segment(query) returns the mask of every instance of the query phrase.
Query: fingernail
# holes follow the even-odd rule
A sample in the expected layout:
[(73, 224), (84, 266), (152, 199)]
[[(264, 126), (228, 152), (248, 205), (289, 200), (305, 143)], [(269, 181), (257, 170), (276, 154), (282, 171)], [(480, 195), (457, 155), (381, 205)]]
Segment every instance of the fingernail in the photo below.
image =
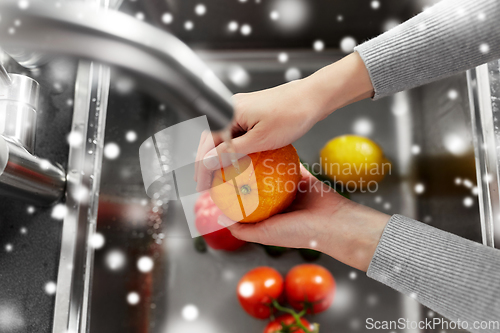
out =
[(210, 151), (205, 157), (203, 160), (203, 163), (207, 169), (213, 169), (220, 168), (219, 159), (217, 155), (212, 155)]

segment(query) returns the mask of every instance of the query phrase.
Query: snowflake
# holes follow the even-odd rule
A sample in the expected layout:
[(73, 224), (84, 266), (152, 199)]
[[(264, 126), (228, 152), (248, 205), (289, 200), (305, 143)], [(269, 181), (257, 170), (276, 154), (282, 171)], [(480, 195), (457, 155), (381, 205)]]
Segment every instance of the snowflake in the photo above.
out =
[(89, 197), (89, 191), (85, 186), (81, 185), (80, 185), (71, 190), (71, 194), (74, 200), (75, 200), (78, 202), (84, 203), (88, 201)]
[(20, 0), (18, 3), (19, 8), (24, 10), (28, 8), (30, 4), (28, 0)]
[(356, 40), (353, 37), (347, 36), (341, 40), (340, 45), (341, 50), (345, 53), (349, 53), (353, 52), (355, 47), (357, 44)]
[(248, 298), (254, 295), (255, 291), (254, 285), (252, 283), (248, 282), (245, 282), (238, 286), (238, 294), (244, 298)]
[(119, 270), (125, 266), (126, 260), (125, 255), (119, 250), (114, 250), (109, 252), (106, 256), (105, 261), (108, 268), (114, 271), (115, 271)]
[(353, 132), (358, 135), (364, 136), (368, 136), (372, 134), (373, 132), (373, 123), (370, 119), (366, 118), (359, 118), (354, 122), (353, 127)]
[(199, 315), (199, 311), (198, 309), (195, 305), (189, 304), (183, 308), (181, 312), (184, 319), (188, 321), (193, 321), (197, 319)]
[(289, 58), (287, 53), (283, 52), (282, 52), (278, 54), (278, 61), (281, 63), (285, 63), (287, 62)]
[(58, 204), (52, 208), (51, 217), (55, 219), (62, 220), (66, 216), (67, 212), (68, 211), (66, 206), (63, 204)]
[(236, 21), (232, 21), (228, 23), (228, 30), (232, 32), (233, 32), (237, 31), (239, 26), (237, 22)]
[(321, 40), (317, 40), (315, 41), (314, 41), (313, 45), (313, 49), (317, 52), (323, 51), (325, 46), (323, 41)]
[(278, 14), (280, 13), (274, 10), (272, 12), (271, 10), (270, 17), (271, 19), (275, 21), (279, 19), (280, 15)]
[(425, 190), (425, 186), (421, 183), (419, 183), (415, 185), (414, 189), (417, 194), (422, 194)]
[(171, 24), (173, 21), (173, 16), (172, 14), (167, 12), (162, 15), (162, 22), (165, 24)]
[(450, 100), (456, 100), (458, 98), (459, 94), (455, 89), (451, 89), (449, 90), (447, 95)]
[(465, 197), (463, 201), (463, 205), (466, 207), (471, 207), (474, 203), (474, 201), (472, 197)]
[(202, 4), (197, 4), (199, 5), (196, 5), (195, 9), (195, 13), (200, 16), (201, 16), (205, 15), (206, 11), (206, 6)]
[(105, 157), (110, 160), (112, 160), (117, 159), (120, 154), (120, 148), (116, 143), (110, 142), (104, 146), (104, 157)]
[(288, 82), (300, 79), (302, 75), (299, 69), (294, 67), (290, 67), (292, 68), (287, 69), (285, 73), (285, 80)]
[(486, 43), (482, 43), (481, 45), (480, 43), (479, 49), (481, 53), (486, 54), (490, 52), (490, 48), (488, 44)]
[(45, 292), (49, 295), (52, 295), (56, 293), (57, 287), (55, 282), (51, 281), (50, 281), (46, 283), (44, 287)]
[(140, 12), (137, 12), (135, 16), (138, 20), (144, 20), (145, 18), (145, 17), (144, 13)]
[(239, 87), (243, 87), (248, 86), (251, 80), (249, 73), (242, 67), (238, 65), (233, 65), (235, 66), (231, 66), (228, 70), (228, 77), (231, 82), (235, 85)]
[(241, 34), (245, 36), (247, 36), (251, 34), (252, 30), (251, 26), (248, 24), (243, 24), (240, 29)]
[(137, 262), (137, 267), (139, 270), (140, 271), (144, 273), (150, 272), (153, 268), (154, 267), (154, 263), (152, 259), (151, 258), (147, 256), (142, 256)]
[(128, 142), (135, 142), (137, 140), (137, 136), (136, 132), (131, 130), (126, 133), (125, 137)]
[(463, 181), (463, 185), (468, 188), (472, 188), (473, 187), (473, 183), (469, 180), (468, 179), (464, 179)]
[(191, 21), (186, 21), (184, 24), (184, 28), (189, 31), (193, 29), (194, 27), (194, 23)]
[(83, 141), (83, 137), (81, 133), (73, 131), (69, 133), (69, 134), (67, 137), (67, 141), (70, 146), (73, 147), (79, 146)]
[(95, 249), (99, 249), (103, 247), (105, 243), (105, 239), (103, 235), (100, 233), (96, 233), (92, 235), (89, 240), (89, 245)]
[(136, 292), (130, 292), (127, 296), (127, 302), (131, 305), (135, 305), (139, 303), (140, 299), (140, 297), (138, 293)]

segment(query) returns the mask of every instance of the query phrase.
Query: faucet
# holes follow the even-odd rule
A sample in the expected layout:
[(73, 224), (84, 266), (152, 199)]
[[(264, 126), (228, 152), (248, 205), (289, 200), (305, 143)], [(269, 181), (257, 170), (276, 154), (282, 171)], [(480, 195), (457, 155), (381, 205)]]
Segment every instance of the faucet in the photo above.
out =
[[(31, 1), (28, 8), (20, 8), (16, 0), (1, 0), (0, 9), (3, 18), (0, 22), (0, 46), (5, 49), (23, 49), (45, 54), (61, 54), (74, 56), (116, 66), (129, 71), (140, 81), (140, 86), (157, 98), (166, 102), (176, 101), (189, 106), (183, 109), (184, 115), (191, 116), (206, 115), (212, 130), (219, 130), (226, 127), (232, 119), (233, 111), (231, 100), (232, 94), (216, 76), (190, 48), (170, 33), (163, 31), (123, 13), (112, 10), (108, 10), (78, 2), (62, 2), (60, 7), (49, 6), (44, 1)], [(8, 32), (15, 18), (24, 23), (16, 29), (14, 35)]]
[[(221, 130), (230, 123), (233, 113), (231, 98), (232, 94), (216, 76), (190, 48), (174, 36), (125, 14), (112, 10), (106, 10), (83, 3), (75, 2), (62, 3), (60, 7), (54, 8), (41, 1), (31, 1), (28, 8), (20, 8), (17, 0), (1, 0), (0, 7), (3, 18), (0, 22), (0, 46), (5, 49), (34, 51), (37, 55), (62, 54), (74, 56), (120, 67), (134, 74), (144, 89), (160, 100), (171, 103), (176, 101), (189, 106), (181, 110), (190, 117), (206, 115), (212, 130)], [(3, 135), (0, 142), (0, 194), (6, 194), (41, 203), (50, 203), (56, 201), (61, 197), (64, 187), (63, 175), (60, 168), (33, 156), (34, 123), (36, 119), (36, 112), (27, 113), (34, 118), (30, 130), (16, 129), (21, 136)], [(25, 84), (38, 92), (38, 84), (34, 80), (16, 75), (9, 75), (3, 68), (0, 73), (3, 83), (0, 89), (4, 93), (16, 93), (16, 88)], [(14, 18), (24, 23), (12, 34), (8, 29)], [(33, 95), (29, 95), (32, 109), (37, 99)], [(14, 120), (2, 119), (13, 124)], [(9, 117), (21, 117), (20, 113)], [(16, 96), (22, 99), (27, 96)]]
[[(0, 11), (2, 18), (0, 25), (0, 46), (23, 66), (36, 66), (38, 59), (45, 61), (53, 54), (73, 56), (124, 70), (133, 75), (137, 85), (160, 101), (185, 107), (176, 109), (184, 120), (205, 114), (212, 130), (221, 130), (229, 125), (233, 117), (232, 94), (216, 76), (190, 48), (174, 36), (126, 14), (80, 2), (60, 2), (60, 7), (48, 6), (46, 1), (30, 1), (28, 5), (20, 6), (17, 0), (0, 0)], [(69, 331), (84, 332), (88, 321), (87, 314), (90, 295), (89, 287), (92, 263), (92, 248), (86, 245), (90, 229), (95, 228), (95, 221), (89, 220), (89, 206), (84, 207), (76, 202), (68, 211), (63, 224), (63, 233), (53, 327), (53, 332)], [(72, 179), (70, 170), (68, 181), (68, 193), (77, 181)], [(23, 23), (10, 32), (15, 20)], [(87, 85), (82, 85), (81, 89), (90, 87), (86, 81)], [(72, 270), (67, 270), (67, 264), (71, 264)], [(110, 71), (106, 71), (106, 82)], [(84, 79), (92, 76), (81, 75)]]
[(34, 149), (37, 111), (39, 91), (39, 86), (36, 81), (24, 75), (8, 74), (4, 67), (0, 65), (0, 191), (0, 195), (8, 196), (38, 204), (49, 205), (58, 201), (64, 193), (66, 178), (62, 168), (33, 155)]

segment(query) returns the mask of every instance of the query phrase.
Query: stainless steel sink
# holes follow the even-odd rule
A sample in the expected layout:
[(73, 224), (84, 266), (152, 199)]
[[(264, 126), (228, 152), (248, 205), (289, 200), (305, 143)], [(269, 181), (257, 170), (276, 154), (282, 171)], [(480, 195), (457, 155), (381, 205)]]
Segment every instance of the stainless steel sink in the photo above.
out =
[[(104, 144), (117, 143), (122, 151), (116, 160), (103, 160), (97, 230), (106, 240), (105, 247), (96, 251), (90, 315), (90, 332), (111, 331), (143, 332), (257, 332), (263, 329), (265, 322), (251, 318), (239, 307), (235, 294), (236, 285), (240, 277), (251, 268), (262, 265), (273, 266), (285, 274), (292, 266), (304, 262), (297, 251), (290, 251), (278, 258), (268, 257), (262, 247), (250, 243), (234, 254), (210, 250), (206, 253), (196, 252), (183, 211), (192, 209), (175, 200), (158, 204), (146, 197), (142, 185), (137, 151), (140, 143), (159, 130), (181, 121), (171, 110), (172, 106), (158, 101), (144, 93), (133, 91), (124, 95), (118, 91), (117, 84), (123, 77), (114, 76), (112, 80)], [(418, 219), (437, 227), (477, 241), (481, 241), (481, 229), (475, 185), (475, 168), (466, 77), (464, 74), (375, 102), (367, 100), (337, 111), (294, 144), (303, 160), (311, 164), (318, 161), (318, 152), (329, 139), (342, 134), (355, 133), (365, 134), (380, 144), (393, 164), (392, 174), (383, 181), (375, 193), (351, 193), (351, 199), (391, 214), (398, 213)], [(414, 301), (368, 278), (364, 274), (324, 255), (317, 262), (331, 270), (338, 284), (336, 300), (330, 310), (314, 317), (325, 332), (365, 331), (364, 322), (367, 317), (390, 321), (400, 317), (418, 319), (437, 315), (421, 307)], [(288, 52), (289, 60), (285, 65), (277, 62), (278, 52), (203, 52), (198, 53), (222, 80), (235, 92), (253, 91), (284, 83), (287, 69), (296, 67), (304, 76), (339, 58), (339, 53)], [(155, 269), (150, 273), (144, 274), (137, 270), (137, 260), (144, 255), (154, 259)], [(181, 312), (186, 305), (195, 305), (200, 316), (194, 321), (186, 321)], [(120, 254), (126, 259), (121, 270), (113, 271), (109, 263)], [(127, 297), (133, 291), (141, 296), (137, 305), (127, 304)], [(126, 136), (129, 131), (137, 133), (137, 142), (127, 142)], [(234, 80), (234, 71), (238, 71), (249, 80)], [(176, 141), (173, 137), (170, 149), (175, 149)], [(414, 190), (421, 184), (425, 190)]]
[[(248, 244), (237, 252), (229, 253), (210, 250), (202, 254), (195, 249), (184, 212), (193, 210), (192, 206), (147, 196), (140, 169), (139, 146), (154, 133), (202, 113), (208, 114), (212, 127), (220, 127), (231, 119), (230, 93), (259, 90), (280, 84), (293, 76), (305, 76), (342, 57), (336, 49), (321, 52), (289, 50), (192, 51), (169, 34), (121, 14), (110, 13), (113, 22), (132, 27), (144, 34), (130, 34), (115, 30), (103, 13), (83, 12), (87, 20), (80, 20), (73, 4), (60, 12), (41, 6), (21, 9), (11, 0), (0, 3), (0, 11), (22, 17), (23, 26), (37, 29), (19, 30), (15, 38), (0, 29), (0, 45), (31, 49), (35, 52), (69, 54), (71, 66), (60, 66), (53, 60), (41, 70), (30, 72), (48, 76), (41, 83), (43, 96), (59, 107), (38, 116), (43, 131), (49, 132), (52, 119), (62, 117), (66, 121), (53, 134), (58, 140), (41, 140), (48, 150), (40, 150), (67, 168), (66, 214), (62, 225), (52, 226), (50, 264), (58, 266), (56, 297), (48, 306), (54, 307), (53, 326), (39, 328), (44, 332), (167, 332), (240, 333), (262, 331), (265, 322), (250, 318), (239, 306), (235, 293), (237, 282), (243, 274), (255, 266), (270, 265), (284, 273), (291, 267), (304, 261), (297, 251), (291, 250), (277, 258), (268, 256), (260, 245)], [(302, 160), (311, 164), (317, 162), (319, 149), (333, 137), (350, 133), (365, 135), (379, 143), (393, 164), (391, 173), (374, 193), (350, 193), (351, 199), (390, 214), (399, 213), (493, 247), (500, 217), (497, 120), (500, 64), (496, 62), (469, 72), (375, 102), (366, 100), (336, 111), (294, 144)], [(365, 318), (380, 320), (421, 319), (438, 315), (420, 306), (417, 302), (367, 278), (364, 274), (324, 255), (316, 262), (330, 269), (337, 282), (337, 292), (333, 307), (311, 319), (321, 324), (322, 332), (365, 331)], [(16, 286), (0, 291), (0, 315), (4, 314), (6, 301), (18, 308), (28, 297), (26, 290), (20, 300), (13, 296), (15, 288), (23, 288), (10, 274), (3, 280), (0, 270), (0, 281)], [(6, 200), (0, 204), (0, 217), (11, 225), (27, 205)], [(51, 68), (57, 71), (69, 68), (71, 88), (60, 97), (49, 73)], [(11, 327), (10, 332), (20, 332), (27, 327), (37, 327), (25, 310), (24, 324)], [(173, 137), (161, 147), (166, 151), (179, 149), (181, 138)], [(144, 256), (153, 260), (153, 270), (140, 270), (138, 262)], [(51, 220), (51, 209), (38, 208), (47, 226)], [(187, 305), (197, 309), (197, 316), (186, 316), (183, 312)], [(3, 242), (11, 242), (14, 232), (4, 232), (0, 237)], [(39, 38), (48, 35), (62, 37), (51, 44)], [(154, 40), (168, 40), (170, 49), (161, 48)], [(73, 108), (71, 127), (68, 113), (57, 113), (67, 107)], [(15, 262), (0, 256), (0, 260), (15, 268)], [(65, 145), (69, 134), (80, 139)], [(131, 57), (122, 57), (116, 49), (126, 50)], [(287, 62), (278, 61), (282, 53), (287, 53)], [(22, 221), (42, 219), (27, 216)], [(12, 70), (23, 71), (20, 67), (12, 66)]]

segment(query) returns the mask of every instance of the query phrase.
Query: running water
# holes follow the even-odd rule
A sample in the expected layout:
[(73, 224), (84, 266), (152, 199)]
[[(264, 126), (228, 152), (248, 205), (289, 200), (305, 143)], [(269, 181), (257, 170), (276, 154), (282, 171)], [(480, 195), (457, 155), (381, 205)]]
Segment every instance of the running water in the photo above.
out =
[(229, 130), (224, 130), (221, 134), (221, 136), (225, 143), (227, 148), (227, 151), (229, 154), (230, 159), (232, 164), (236, 170), (239, 175), (240, 171), (238, 159), (235, 151), (234, 146), (232, 143), (232, 136), (230, 128)]

